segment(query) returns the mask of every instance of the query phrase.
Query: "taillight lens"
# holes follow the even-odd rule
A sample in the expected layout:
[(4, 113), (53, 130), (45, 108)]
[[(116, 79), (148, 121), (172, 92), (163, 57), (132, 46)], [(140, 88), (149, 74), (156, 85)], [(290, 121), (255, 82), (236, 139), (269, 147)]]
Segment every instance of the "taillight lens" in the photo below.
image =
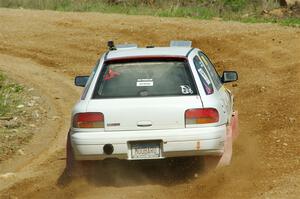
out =
[(186, 125), (196, 124), (200, 124), (215, 123), (219, 121), (219, 114), (217, 110), (213, 108), (205, 108), (201, 109), (190, 109), (185, 112), (185, 115)]
[(104, 115), (101, 113), (78, 113), (74, 116), (73, 121), (73, 127), (76, 128), (104, 128)]

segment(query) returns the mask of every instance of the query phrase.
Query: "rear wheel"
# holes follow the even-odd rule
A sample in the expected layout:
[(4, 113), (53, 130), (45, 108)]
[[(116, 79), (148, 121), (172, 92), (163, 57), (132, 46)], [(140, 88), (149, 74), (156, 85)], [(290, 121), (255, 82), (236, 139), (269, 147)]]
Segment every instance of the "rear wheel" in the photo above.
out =
[(75, 160), (73, 150), (71, 144), (70, 138), (70, 134), (68, 133), (66, 148), (66, 169), (68, 176), (72, 176), (72, 175), (74, 172), (75, 164)]
[(71, 177), (72, 176), (76, 176), (82, 174), (83, 170), (83, 162), (79, 161), (76, 160), (74, 154), (73, 148), (72, 147), (70, 138), (70, 134), (68, 134), (66, 148), (66, 171), (67, 175)]

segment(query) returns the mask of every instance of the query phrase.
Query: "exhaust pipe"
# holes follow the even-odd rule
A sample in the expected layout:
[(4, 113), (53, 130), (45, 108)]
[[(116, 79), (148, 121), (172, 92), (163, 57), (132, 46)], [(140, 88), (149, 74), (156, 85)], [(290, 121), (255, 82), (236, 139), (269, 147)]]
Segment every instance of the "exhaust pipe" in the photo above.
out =
[(103, 148), (103, 150), (104, 154), (109, 155), (111, 155), (113, 153), (114, 149), (113, 145), (111, 144), (105, 144)]

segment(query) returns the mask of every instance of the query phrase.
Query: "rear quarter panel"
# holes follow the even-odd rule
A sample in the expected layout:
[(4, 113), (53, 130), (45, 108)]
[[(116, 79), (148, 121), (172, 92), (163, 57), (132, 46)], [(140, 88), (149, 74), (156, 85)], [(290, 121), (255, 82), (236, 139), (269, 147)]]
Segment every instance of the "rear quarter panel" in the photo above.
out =
[[(216, 89), (214, 85), (214, 93), (209, 95), (206, 94), (204, 89), (203, 87), (197, 71), (194, 64), (193, 59), (194, 57), (198, 55), (198, 53), (199, 49), (195, 49), (189, 54), (188, 58), (191, 69), (198, 89), (199, 94), (204, 108), (214, 108), (218, 110), (219, 114), (219, 122), (216, 124), (209, 124), (206, 126), (219, 125), (223, 125), (229, 122), (229, 115), (230, 115), (227, 104), (231, 104), (231, 99), (228, 98), (228, 101), (224, 102), (221, 101), (225, 99), (222, 99), (220, 94)], [(226, 92), (224, 86), (220, 90), (222, 89), (225, 90), (220, 92)]]

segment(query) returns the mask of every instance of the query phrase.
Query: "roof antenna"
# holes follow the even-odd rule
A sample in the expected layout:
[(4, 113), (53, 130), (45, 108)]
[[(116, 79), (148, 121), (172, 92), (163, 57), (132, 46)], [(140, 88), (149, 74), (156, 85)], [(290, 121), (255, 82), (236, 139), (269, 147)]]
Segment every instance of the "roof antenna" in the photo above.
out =
[(116, 50), (116, 48), (114, 42), (115, 41), (108, 41), (107, 45), (110, 51), (115, 50)]

